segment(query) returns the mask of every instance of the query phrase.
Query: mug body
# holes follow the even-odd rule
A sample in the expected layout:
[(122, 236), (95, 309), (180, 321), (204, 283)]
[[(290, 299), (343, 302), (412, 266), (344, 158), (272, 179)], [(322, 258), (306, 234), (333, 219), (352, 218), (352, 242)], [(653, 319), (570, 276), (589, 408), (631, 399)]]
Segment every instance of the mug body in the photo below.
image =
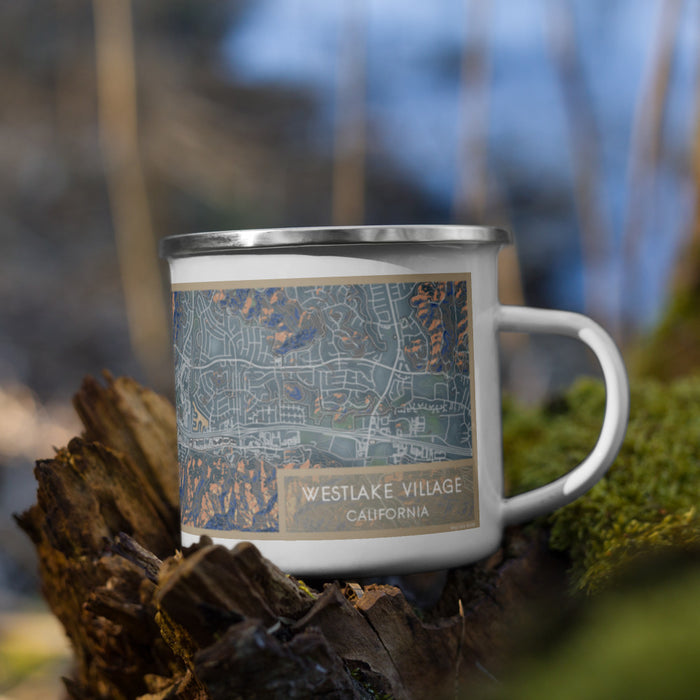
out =
[(173, 336), (183, 545), (195, 543), (203, 534), (228, 547), (249, 540), (282, 569), (297, 575), (367, 575), (416, 572), (456, 566), (485, 557), (499, 546), (502, 527), (502, 477), (500, 392), (496, 328), (498, 249), (510, 241), (508, 232), (490, 227), (423, 227), (300, 229), (192, 234), (163, 239), (162, 251), (170, 266), (173, 295)]

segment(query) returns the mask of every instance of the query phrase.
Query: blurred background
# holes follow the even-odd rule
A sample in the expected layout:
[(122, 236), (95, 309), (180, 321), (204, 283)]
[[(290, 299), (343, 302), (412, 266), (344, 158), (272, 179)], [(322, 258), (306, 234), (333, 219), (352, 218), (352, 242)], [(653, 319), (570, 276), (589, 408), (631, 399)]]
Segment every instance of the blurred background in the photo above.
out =
[[(0, 596), (0, 693), (24, 698), (19, 669), (41, 666), (42, 650), (12, 663), (1, 651), (19, 652), (17, 610), (41, 613), (31, 546), (10, 517), (34, 502), (33, 463), (80, 431), (69, 402), (85, 374), (127, 374), (171, 396), (167, 269), (157, 257), (157, 239), (175, 233), (236, 228), (337, 224), (483, 223), (508, 226), (516, 233), (517, 249), (504, 256), (502, 301), (582, 311), (604, 324), (627, 352), (641, 343), (664, 317), (677, 286), (687, 284), (689, 252), (700, 237), (700, 0), (450, 0), (408, 3), (397, 0), (270, 0), (115, 2), (111, 0), (0, 1)], [(537, 401), (571, 382), (577, 374), (597, 372), (582, 347), (540, 337), (504, 350), (504, 387), (527, 401)], [(60, 632), (44, 657), (63, 659)]]

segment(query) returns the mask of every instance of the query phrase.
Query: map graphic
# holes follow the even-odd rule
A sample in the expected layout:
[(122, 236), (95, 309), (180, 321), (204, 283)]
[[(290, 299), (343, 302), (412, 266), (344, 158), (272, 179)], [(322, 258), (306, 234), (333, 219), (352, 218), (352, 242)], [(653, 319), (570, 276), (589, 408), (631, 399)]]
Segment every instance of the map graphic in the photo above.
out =
[(181, 284), (173, 293), (173, 323), (183, 527), (245, 532), (278, 532), (277, 470), (413, 465), (473, 458), (470, 366), (471, 302), (468, 275), (435, 276), (431, 279), (406, 277), (324, 280), (316, 285), (305, 280), (277, 286), (258, 282), (220, 284), (218, 289), (195, 289)]

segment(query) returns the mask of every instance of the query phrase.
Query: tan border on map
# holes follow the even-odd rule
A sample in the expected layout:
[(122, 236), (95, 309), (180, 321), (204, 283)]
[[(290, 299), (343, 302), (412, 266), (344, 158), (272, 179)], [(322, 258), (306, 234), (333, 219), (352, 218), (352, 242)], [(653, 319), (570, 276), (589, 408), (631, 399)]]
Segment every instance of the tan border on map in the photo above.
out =
[[(415, 274), (395, 275), (273, 279), (261, 280), (215, 281), (172, 284), (172, 291), (204, 290), (215, 291), (227, 289), (245, 289), (275, 287), (324, 286), (334, 286), (346, 284), (383, 284), (390, 283), (467, 281), (467, 306), (471, 418), (472, 460), (457, 460), (434, 463), (421, 463), (409, 465), (390, 465), (375, 467), (341, 468), (326, 470), (330, 472), (350, 469), (368, 473), (400, 469), (448, 466), (470, 462), (473, 468), (474, 500), (474, 519), (468, 522), (373, 531), (310, 533), (294, 533), (286, 535), (281, 532), (262, 532), (231, 530), (221, 530), (181, 525), (182, 531), (191, 534), (242, 540), (304, 540), (357, 539), (405, 536), (463, 530), (478, 527), (480, 522), (480, 508), (477, 447), (473, 332), (474, 328), (471, 277), (471, 273), (425, 273)], [(279, 499), (279, 523), (283, 522), (285, 504)], [(286, 471), (279, 469), (278, 478)]]
[[(470, 295), (471, 291), (470, 273), (427, 273), (416, 275), (417, 274), (370, 276), (329, 277), (318, 277), (254, 280), (233, 280), (181, 283), (175, 283), (171, 286), (173, 291), (187, 291), (191, 290), (204, 291), (215, 291), (229, 289), (252, 289), (263, 288), (333, 286), (352, 284), (384, 284), (389, 283), (467, 281)], [(471, 317), (471, 295), (469, 301), (469, 314)]]

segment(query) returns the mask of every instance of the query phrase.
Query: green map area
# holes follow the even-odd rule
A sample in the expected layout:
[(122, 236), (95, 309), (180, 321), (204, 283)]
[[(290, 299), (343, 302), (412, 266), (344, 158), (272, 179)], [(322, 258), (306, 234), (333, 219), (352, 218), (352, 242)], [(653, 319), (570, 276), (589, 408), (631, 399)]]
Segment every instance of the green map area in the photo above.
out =
[(277, 469), (305, 469), (429, 463), (472, 458), (472, 432), (469, 339), (471, 321), (468, 278), (446, 281), (414, 280), (351, 284), (352, 280), (331, 284), (272, 287), (255, 286), (215, 289), (184, 289), (173, 292), (176, 385), (183, 525), (218, 530), (273, 532), (278, 530)]

